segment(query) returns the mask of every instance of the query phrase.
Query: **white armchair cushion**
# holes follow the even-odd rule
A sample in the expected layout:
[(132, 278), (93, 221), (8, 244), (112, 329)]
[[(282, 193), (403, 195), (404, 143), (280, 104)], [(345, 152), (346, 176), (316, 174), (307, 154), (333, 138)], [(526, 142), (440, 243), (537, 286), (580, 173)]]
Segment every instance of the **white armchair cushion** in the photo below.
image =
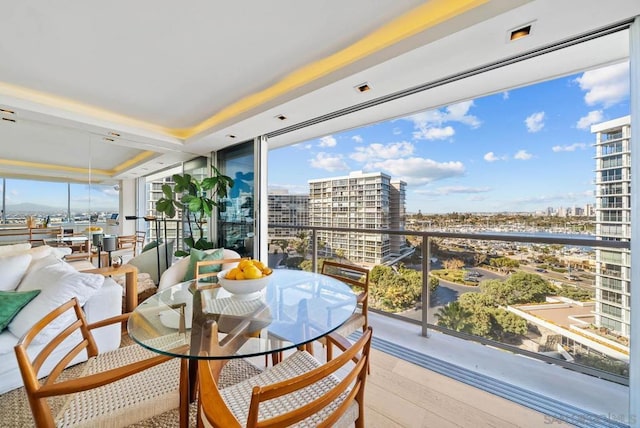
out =
[[(78, 298), (80, 305), (84, 305), (90, 297), (94, 295), (103, 284), (105, 279), (103, 275), (85, 273), (76, 271), (73, 267), (60, 261), (58, 263), (46, 265), (41, 268), (31, 269), (20, 284), (16, 291), (41, 290), (40, 294), (20, 311), (8, 326), (9, 331), (17, 337), (21, 337), (37, 322), (44, 316), (51, 311), (74, 297)], [(60, 317), (40, 333), (33, 342), (35, 344), (48, 342), (63, 328), (67, 325), (69, 319), (74, 317), (71, 313), (69, 318)]]
[(26, 254), (21, 254), (6, 256), (0, 256), (0, 291), (12, 291), (16, 289), (26, 272), (30, 264), (32, 257), (31, 255), (24, 253)]

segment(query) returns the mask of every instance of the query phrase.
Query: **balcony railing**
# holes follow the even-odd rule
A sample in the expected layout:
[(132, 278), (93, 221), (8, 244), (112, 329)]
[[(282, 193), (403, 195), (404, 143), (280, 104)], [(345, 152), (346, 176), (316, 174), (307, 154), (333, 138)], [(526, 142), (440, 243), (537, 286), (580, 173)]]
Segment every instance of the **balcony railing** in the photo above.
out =
[[(485, 256), (496, 259), (503, 255), (521, 260), (523, 272), (542, 275), (553, 284), (561, 284), (569, 295), (578, 292), (595, 292), (595, 264), (592, 255), (584, 257), (584, 265), (555, 266), (540, 260), (532, 262), (536, 257), (545, 257), (550, 261), (549, 247), (558, 252), (558, 259), (567, 251), (576, 252), (593, 248), (630, 249), (630, 242), (598, 240), (587, 235), (583, 238), (555, 236), (539, 236), (524, 234), (468, 233), (425, 231), (358, 229), (268, 224), (270, 230), (282, 228), (307, 233), (309, 238), (307, 250), (301, 256), (310, 263), (310, 270), (319, 271), (319, 254), (332, 253), (325, 242), (320, 242), (319, 235), (329, 232), (353, 235), (399, 235), (418, 243), (412, 251), (404, 255), (397, 255), (384, 263), (389, 266), (401, 260), (405, 266), (422, 274), (417, 298), (402, 310), (390, 310), (370, 304), (369, 309), (375, 312), (421, 326), (422, 335), (427, 337), (430, 328), (468, 340), (474, 341), (622, 384), (628, 385), (628, 344), (622, 336), (594, 326), (594, 301), (571, 305), (561, 298), (536, 304), (497, 304), (483, 315), (489, 316), (495, 310), (502, 322), (520, 323), (521, 331), (517, 334), (504, 331), (500, 333), (473, 334), (471, 328), (448, 328), (438, 325), (438, 317), (448, 314), (442, 310), (446, 303), (459, 302), (459, 295), (482, 291), (477, 285), (483, 279), (494, 279), (504, 282), (509, 278), (505, 267), (502, 272), (476, 267), (466, 272), (483, 271), (483, 277), (464, 277), (461, 284), (440, 279), (440, 285), (433, 294), (430, 290), (429, 284), (433, 269), (431, 261), (433, 243), (440, 243), (438, 258), (447, 253), (452, 258), (465, 256), (469, 265), (475, 263), (471, 254), (482, 254), (474, 260), (479, 261)], [(566, 312), (569, 307), (580, 307), (580, 311), (569, 318)], [(333, 256), (348, 262), (348, 255), (338, 250)], [(565, 317), (565, 321), (558, 320), (557, 315), (550, 316), (553, 309)], [(374, 301), (382, 299), (376, 289), (371, 296)], [(392, 297), (400, 301), (412, 298), (396, 294)], [(536, 340), (553, 336), (553, 340), (542, 343)], [(526, 319), (526, 331), (522, 330), (521, 318)], [(414, 251), (421, 254), (421, 259), (412, 255)], [(366, 264), (351, 260), (355, 264)], [(399, 285), (393, 284), (397, 291)]]

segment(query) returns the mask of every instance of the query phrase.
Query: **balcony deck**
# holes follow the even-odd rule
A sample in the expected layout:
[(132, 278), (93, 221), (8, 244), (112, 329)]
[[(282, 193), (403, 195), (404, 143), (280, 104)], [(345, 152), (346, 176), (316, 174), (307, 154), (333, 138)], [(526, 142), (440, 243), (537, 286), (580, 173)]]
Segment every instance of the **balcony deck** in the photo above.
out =
[(376, 314), (370, 314), (370, 323), (374, 330), (371, 373), (367, 386), (367, 426), (395, 426), (412, 427), (416, 426), (461, 427), (473, 426), (510, 427), (515, 426), (526, 427), (553, 426), (618, 427), (627, 425), (629, 392), (628, 387), (521, 356), (435, 332), (428, 338), (421, 337), (419, 326)]

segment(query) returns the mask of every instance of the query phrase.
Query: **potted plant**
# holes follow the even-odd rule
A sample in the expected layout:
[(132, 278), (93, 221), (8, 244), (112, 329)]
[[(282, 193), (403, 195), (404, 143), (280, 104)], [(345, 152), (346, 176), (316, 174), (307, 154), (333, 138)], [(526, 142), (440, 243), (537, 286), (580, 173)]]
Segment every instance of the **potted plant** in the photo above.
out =
[[(170, 218), (174, 218), (178, 210), (182, 210), (184, 218), (187, 220), (188, 234), (185, 230), (185, 237), (183, 241), (189, 249), (193, 248), (204, 250), (213, 248), (213, 243), (208, 240), (204, 233), (204, 225), (210, 217), (215, 206), (220, 213), (226, 211), (226, 206), (223, 200), (228, 194), (235, 182), (232, 178), (221, 173), (216, 167), (212, 165), (212, 176), (199, 180), (189, 174), (174, 174), (172, 177), (175, 184), (173, 186), (166, 184), (162, 185), (163, 197), (156, 202), (156, 210)], [(177, 250), (175, 255), (179, 257), (189, 255), (189, 251)], [(194, 236), (192, 224), (196, 225), (198, 236)]]

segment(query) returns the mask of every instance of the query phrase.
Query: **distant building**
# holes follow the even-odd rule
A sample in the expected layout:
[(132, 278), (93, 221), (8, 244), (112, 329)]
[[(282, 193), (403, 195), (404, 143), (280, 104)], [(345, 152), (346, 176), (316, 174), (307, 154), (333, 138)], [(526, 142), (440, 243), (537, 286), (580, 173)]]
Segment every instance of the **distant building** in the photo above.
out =
[[(286, 191), (280, 191), (276, 192), (270, 192), (268, 196), (268, 224), (288, 224), (300, 226), (307, 226), (309, 223), (309, 196), (305, 194), (290, 194)], [(303, 230), (292, 228), (274, 228), (269, 230), (269, 235), (270, 239), (292, 239), (301, 232), (307, 232)]]
[[(596, 239), (605, 240), (629, 241), (631, 234), (631, 198), (630, 191), (631, 163), (630, 154), (631, 146), (630, 115), (591, 126), (591, 132), (596, 134), (596, 204), (595, 209)], [(630, 281), (631, 259), (629, 250), (619, 249), (596, 249), (596, 304), (595, 313), (597, 326), (605, 327), (628, 337), (630, 333), (630, 299), (631, 285)]]
[[(347, 176), (309, 180), (309, 225), (332, 228), (372, 229), (382, 231), (386, 229), (404, 229), (406, 212), (405, 203), (406, 183), (396, 180), (392, 181), (390, 176), (380, 172), (372, 173), (364, 173), (357, 171)], [(319, 253), (320, 257), (333, 257), (339, 255), (355, 263), (372, 266), (391, 260), (407, 250), (404, 237), (385, 234), (366, 234), (335, 231), (318, 231), (318, 238), (322, 244)]]

